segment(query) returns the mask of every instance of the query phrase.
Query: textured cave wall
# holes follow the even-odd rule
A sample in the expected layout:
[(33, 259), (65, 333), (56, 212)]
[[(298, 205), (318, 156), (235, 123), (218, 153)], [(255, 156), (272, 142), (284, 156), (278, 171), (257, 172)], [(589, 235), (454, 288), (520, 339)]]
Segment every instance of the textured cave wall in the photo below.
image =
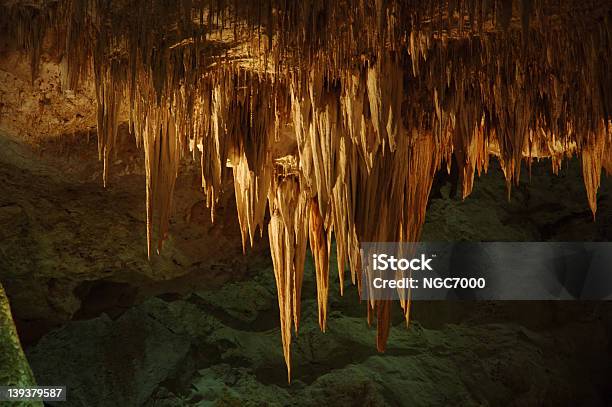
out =
[[(146, 251), (146, 231), (144, 196), (144, 170), (142, 160), (131, 138), (126, 133), (117, 146), (118, 155), (112, 162), (114, 184), (105, 189), (99, 182), (102, 170), (97, 160), (97, 146), (94, 138), (68, 136), (57, 140), (48, 140), (36, 149), (0, 135), (0, 198), (0, 278), (16, 310), (14, 316), (26, 343), (33, 341), (50, 328), (74, 318), (86, 318), (102, 309), (120, 312), (140, 299), (171, 287), (178, 293), (188, 291), (195, 285), (206, 284), (214, 287), (230, 279), (244, 278), (252, 268), (268, 256), (266, 241), (258, 240), (247, 255), (243, 255), (240, 232), (233, 195), (228, 193), (219, 206), (217, 220), (213, 225), (200, 190), (199, 172), (187, 163), (183, 165), (176, 191), (178, 200), (172, 220), (173, 230), (162, 252), (148, 261)], [(228, 179), (229, 192), (234, 187)]]
[(41, 58), (37, 79), (32, 80), (28, 57), (19, 51), (8, 36), (2, 35), (0, 40), (0, 130), (3, 135), (38, 146), (46, 140), (74, 134), (85, 135), (89, 132), (95, 137), (96, 118), (95, 105), (95, 93), (92, 82), (86, 82), (77, 90), (67, 90), (62, 83), (61, 63), (51, 45), (46, 43)]
[(598, 196), (598, 213), (594, 219), (586, 200), (586, 193), (583, 186), (580, 161), (575, 158), (565, 162), (556, 176), (550, 173), (548, 159), (533, 163), (530, 169), (524, 167), (520, 180), (509, 198), (500, 200), (499, 196), (505, 193), (502, 170), (498, 162), (492, 159), (489, 174), (474, 178), (474, 191), (465, 199), (461, 199), (460, 185), (444, 172), (438, 173), (428, 205), (426, 220), (423, 227), (423, 241), (608, 241), (612, 240), (612, 177), (603, 175)]

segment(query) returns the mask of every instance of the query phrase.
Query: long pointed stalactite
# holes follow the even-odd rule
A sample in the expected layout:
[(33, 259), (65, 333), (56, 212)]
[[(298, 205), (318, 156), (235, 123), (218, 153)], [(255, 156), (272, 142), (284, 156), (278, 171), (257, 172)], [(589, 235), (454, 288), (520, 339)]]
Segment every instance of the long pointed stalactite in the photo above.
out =
[[(426, 206), (435, 173), (455, 161), (461, 174), (463, 198), (471, 193), (475, 174), (487, 171), (490, 154), (499, 157), (509, 189), (519, 180), (522, 162), (549, 157), (556, 173), (564, 159), (574, 154), (581, 154), (587, 198), (594, 215), (602, 168), (612, 172), (612, 3), (589, 1), (518, 0), (384, 1), (267, 0), (238, 2), (196, 0), (175, 2), (153, 1), (41, 0), (38, 4), (3, 2), (0, 28), (31, 57), (32, 76), (36, 77), (44, 38), (50, 37), (61, 55), (65, 86), (78, 89), (81, 83), (94, 77), (97, 95), (99, 152), (105, 164), (104, 183), (109, 183), (108, 162), (120, 122), (126, 121), (145, 154), (148, 254), (167, 237), (174, 185), (180, 160), (190, 156), (201, 161), (202, 184), (212, 215), (227, 176), (232, 176), (244, 249), (265, 229), (266, 207), (271, 217), (267, 226), (278, 292), (283, 350), (290, 376), (291, 330), (299, 327), (301, 287), (308, 241), (315, 261), (320, 327), (326, 329), (330, 250), (335, 239), (342, 293), (346, 268), (361, 293), (360, 241), (417, 241), (424, 221)], [(368, 321), (377, 320), (377, 348), (383, 352), (389, 332), (391, 306), (387, 300), (368, 303)], [(407, 296), (401, 303), (407, 320), (411, 302)]]
[(290, 361), (291, 326), (293, 322), (296, 332), (298, 327), (301, 289), (307, 245), (308, 211), (308, 199), (304, 193), (300, 191), (299, 181), (293, 176), (288, 176), (274, 182), (270, 192), (269, 201), (271, 218), (268, 230), (276, 281), (281, 324), (281, 331), (284, 355), (286, 360), (289, 380), (291, 370)]

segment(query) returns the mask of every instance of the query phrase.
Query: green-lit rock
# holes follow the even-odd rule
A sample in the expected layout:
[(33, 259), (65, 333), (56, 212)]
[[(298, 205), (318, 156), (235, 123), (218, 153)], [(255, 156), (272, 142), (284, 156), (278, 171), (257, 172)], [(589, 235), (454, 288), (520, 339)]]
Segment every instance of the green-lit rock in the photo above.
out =
[[(5, 294), (2, 284), (0, 284), (0, 386), (28, 387), (36, 385), (32, 372), (23, 352), (13, 321), (9, 304), (8, 299)], [(13, 402), (10, 406), (42, 406), (41, 402), (24, 402)]]

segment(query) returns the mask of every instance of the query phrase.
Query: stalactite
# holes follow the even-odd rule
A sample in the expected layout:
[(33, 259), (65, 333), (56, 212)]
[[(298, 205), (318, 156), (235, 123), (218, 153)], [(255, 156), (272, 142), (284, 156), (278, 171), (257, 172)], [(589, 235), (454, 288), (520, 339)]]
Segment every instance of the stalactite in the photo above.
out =
[(317, 201), (313, 201), (310, 205), (310, 245), (315, 264), (315, 268), (317, 287), (317, 300), (319, 313), (318, 314), (319, 324), (322, 331), (325, 332), (327, 319), (328, 291), (329, 289), (329, 262), (328, 253), (329, 249), (327, 240), (327, 236), (324, 229), (324, 223)]
[(610, 139), (606, 135), (605, 125), (602, 122), (600, 126), (597, 130), (597, 133), (591, 133), (582, 149), (582, 165), (583, 175), (588, 201), (594, 218), (595, 217), (597, 208), (597, 192), (600, 186), (601, 174), (606, 159), (609, 163), (610, 157), (605, 158), (605, 154), (609, 153)]
[(290, 359), (291, 325), (293, 321), (296, 331), (298, 327), (301, 287), (303, 278), (308, 223), (308, 200), (305, 193), (300, 191), (299, 181), (293, 175), (274, 182), (270, 191), (269, 204), (271, 218), (268, 230), (277, 288), (278, 300), (280, 315), (283, 349), (288, 371), (288, 377), (290, 381)]
[(112, 151), (116, 141), (119, 122), (119, 111), (122, 95), (118, 83), (114, 80), (110, 71), (111, 67), (101, 65), (96, 71), (96, 85), (97, 119), (98, 147), (99, 159), (103, 161), (103, 183), (105, 187), (107, 186), (109, 167), (109, 162)]
[(386, 345), (390, 331), (391, 305), (391, 300), (377, 300), (375, 304), (376, 316), (377, 320), (377, 324), (376, 347), (379, 352), (384, 352), (386, 349)]

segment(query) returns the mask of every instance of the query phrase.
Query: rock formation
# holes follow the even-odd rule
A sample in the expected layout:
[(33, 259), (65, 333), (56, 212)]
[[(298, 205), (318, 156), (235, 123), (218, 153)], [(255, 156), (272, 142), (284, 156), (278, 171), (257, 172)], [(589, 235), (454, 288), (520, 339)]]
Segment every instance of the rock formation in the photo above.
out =
[[(35, 385), (34, 378), (24, 354), (14, 325), (8, 301), (3, 287), (0, 283), (0, 376), (0, 380), (3, 385), (19, 387), (26, 387)], [(28, 404), (19, 401), (18, 406), (26, 405)], [(29, 405), (41, 405), (43, 404), (34, 402)]]
[[(170, 2), (156, 1), (41, 0), (32, 2), (3, 1), (0, 27), (7, 52), (28, 54), (32, 84), (40, 77), (43, 53), (58, 69), (61, 83), (54, 93), (84, 95), (95, 101), (95, 119), (104, 184), (109, 182), (109, 160), (113, 153), (119, 124), (126, 122), (145, 156), (148, 256), (163, 249), (180, 159), (200, 159), (203, 187), (213, 220), (225, 177), (233, 174), (237, 209), (245, 249), (266, 226), (266, 208), (269, 214), (268, 231), (277, 286), (283, 347), (288, 369), (290, 365), (291, 330), (298, 330), (304, 258), (309, 243), (315, 261), (320, 328), (325, 331), (331, 242), (335, 239), (341, 286), (345, 267), (360, 290), (359, 243), (369, 241), (418, 241), (435, 172), (456, 162), (461, 177), (463, 198), (471, 193), (475, 173), (487, 171), (490, 154), (499, 157), (509, 192), (520, 176), (521, 162), (549, 157), (556, 172), (565, 158), (580, 154), (587, 197), (595, 217), (601, 170), (612, 171), (612, 4), (606, 1), (498, 0), (402, 1), (396, 0), (288, 1), (284, 0), (214, 1), (210, 0)], [(377, 300), (368, 306), (368, 320), (378, 323), (377, 348), (383, 352), (389, 331), (390, 304)], [(2, 122), (21, 108), (6, 73), (2, 82)], [(88, 132), (92, 115), (86, 113), (46, 130), (51, 133)], [(51, 96), (39, 102), (41, 112), (53, 101)], [(408, 320), (409, 300), (401, 304)]]

